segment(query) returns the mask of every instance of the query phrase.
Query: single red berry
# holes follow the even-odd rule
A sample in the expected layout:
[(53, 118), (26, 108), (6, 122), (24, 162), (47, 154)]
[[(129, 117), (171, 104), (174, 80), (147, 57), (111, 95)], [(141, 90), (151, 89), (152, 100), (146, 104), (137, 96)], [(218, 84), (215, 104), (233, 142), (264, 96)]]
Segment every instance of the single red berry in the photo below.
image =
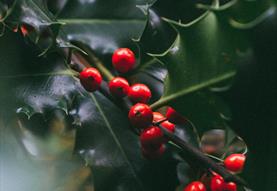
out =
[(246, 158), (245, 155), (241, 154), (233, 154), (229, 155), (224, 161), (224, 164), (225, 168), (229, 170), (229, 171), (236, 172), (241, 172), (243, 169)]
[(98, 70), (92, 67), (88, 68), (85, 68), (80, 74), (80, 81), (82, 85), (87, 91), (92, 92), (96, 90), (100, 87), (102, 81), (102, 77)]
[[(173, 133), (175, 130), (175, 125), (172, 123), (168, 121), (165, 121), (161, 123), (161, 126), (165, 128), (169, 131)], [(156, 121), (156, 123), (165, 119), (166, 119), (161, 113), (157, 112), (153, 112), (153, 120), (154, 124)]]
[(157, 123), (158, 122), (163, 120), (166, 119), (165, 116), (158, 112), (153, 112), (153, 122)]
[(161, 157), (165, 151), (165, 145), (163, 144), (161, 145), (160, 146), (160, 147), (154, 150), (152, 149), (148, 149), (143, 147), (141, 148), (143, 156), (146, 158), (151, 160), (156, 159)]
[(229, 183), (224, 183), (223, 190), (224, 191), (237, 191), (237, 185), (233, 182), (227, 182)]
[(22, 24), (20, 28), (21, 32), (23, 35), (24, 36), (26, 36), (35, 30), (34, 27), (33, 27), (30, 25), (26, 24)]
[(210, 183), (210, 187), (211, 191), (223, 191), (224, 185), (225, 183), (223, 178), (219, 175), (216, 175), (212, 177)]
[(147, 103), (151, 97), (152, 95), (150, 90), (146, 85), (142, 84), (135, 84), (131, 86), (128, 93), (128, 96), (131, 101), (135, 103)]
[(161, 126), (165, 128), (172, 133), (174, 133), (175, 129), (175, 125), (172, 123), (168, 121), (164, 121), (166, 122), (161, 123)]
[(154, 150), (158, 149), (163, 142), (163, 134), (160, 128), (159, 128), (155, 126), (151, 126), (143, 130), (140, 136), (140, 140), (142, 147), (147, 149), (150, 150)]
[(184, 124), (186, 122), (186, 118), (184, 117), (176, 111), (171, 107), (168, 107), (166, 114), (166, 116), (168, 120), (169, 121), (176, 124)]
[(131, 107), (130, 111), (128, 116), (131, 124), (136, 127), (139, 128), (146, 128), (150, 125), (151, 125), (153, 118), (153, 113), (151, 109), (148, 105), (140, 103), (138, 103)]
[(112, 79), (109, 83), (109, 89), (112, 95), (116, 97), (120, 97), (120, 98), (124, 97), (128, 94), (129, 88), (129, 84), (127, 80), (123, 78), (119, 77), (116, 77)]
[(125, 73), (129, 71), (134, 67), (135, 63), (135, 56), (133, 52), (130, 49), (126, 48), (120, 48), (116, 50), (115, 51), (112, 56), (112, 63), (115, 69), (120, 72), (123, 73)]
[(184, 191), (206, 191), (206, 187), (205, 186), (202, 182), (197, 181), (193, 181), (195, 182), (192, 182), (186, 186), (183, 190)]

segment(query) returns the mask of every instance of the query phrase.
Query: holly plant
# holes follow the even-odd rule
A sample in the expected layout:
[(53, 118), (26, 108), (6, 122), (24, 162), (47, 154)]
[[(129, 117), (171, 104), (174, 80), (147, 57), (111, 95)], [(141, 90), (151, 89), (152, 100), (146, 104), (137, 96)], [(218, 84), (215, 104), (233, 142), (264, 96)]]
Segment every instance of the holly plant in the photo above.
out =
[(255, 56), (255, 46), (249, 37), (257, 28), (276, 14), (276, 1), (220, 0), (205, 1), (200, 0), (0, 0), (0, 89), (1, 169), (0, 186), (1, 190), (64, 191), (175, 191), (247, 191), (258, 188), (249, 180), (248, 169), (256, 169), (252, 162), (251, 152), (255, 153), (255, 147), (247, 146), (248, 136), (244, 137), (232, 122), (232, 113), (226, 95), (237, 81), (238, 65), (251, 62)]

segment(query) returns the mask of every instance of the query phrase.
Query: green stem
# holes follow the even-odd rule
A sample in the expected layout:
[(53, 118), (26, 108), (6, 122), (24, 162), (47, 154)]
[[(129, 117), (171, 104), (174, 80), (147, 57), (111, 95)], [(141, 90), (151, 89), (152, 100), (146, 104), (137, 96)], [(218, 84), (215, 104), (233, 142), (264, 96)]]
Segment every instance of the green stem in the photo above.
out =
[(93, 51), (92, 51), (88, 48), (84, 46), (83, 47), (80, 43), (78, 47), (81, 47), (82, 50), (88, 54), (85, 56), (77, 52), (73, 54), (78, 58), (75, 59), (79, 60), (79, 63), (83, 65), (85, 67), (90, 67), (91, 65), (91, 64), (95, 66), (105, 78), (109, 81), (113, 79), (114, 77), (114, 76), (105, 66), (101, 61), (94, 53)]
[(104, 65), (94, 54), (90, 52), (88, 56), (91, 61), (92, 61), (95, 66), (105, 78), (109, 81), (113, 79), (114, 77), (114, 76)]
[(161, 99), (154, 103), (150, 106), (152, 110), (156, 110), (160, 108), (161, 107), (168, 105), (169, 103), (170, 102), (180, 97), (193, 92), (209, 86), (232, 77), (237, 73), (233, 71), (224, 74), (218, 77), (204, 82), (197, 85), (193, 86), (190, 87), (175, 93), (168, 96), (162, 97)]

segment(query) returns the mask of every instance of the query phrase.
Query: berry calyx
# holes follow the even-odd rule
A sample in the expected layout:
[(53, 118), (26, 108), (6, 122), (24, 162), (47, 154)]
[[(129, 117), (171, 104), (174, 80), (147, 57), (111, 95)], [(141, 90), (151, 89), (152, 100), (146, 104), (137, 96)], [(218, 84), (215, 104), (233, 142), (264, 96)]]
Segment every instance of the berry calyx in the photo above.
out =
[(230, 171), (234, 172), (238, 173), (236, 172), (241, 172), (243, 169), (246, 158), (245, 155), (241, 154), (233, 154), (229, 155), (224, 161), (224, 164), (225, 168), (229, 170)]
[(203, 183), (198, 181), (193, 181), (195, 182), (192, 182), (186, 186), (183, 190), (184, 191), (206, 191), (206, 188)]
[(159, 128), (155, 126), (151, 126), (143, 130), (140, 136), (140, 140), (142, 147), (148, 150), (157, 150), (162, 145), (163, 141), (163, 134), (160, 128)]
[(150, 125), (151, 125), (153, 118), (153, 113), (151, 109), (148, 105), (140, 103), (138, 103), (131, 107), (131, 108), (128, 115), (130, 122), (132, 125), (138, 128), (146, 128)]
[(211, 178), (210, 187), (211, 191), (223, 191), (223, 190), (225, 183), (223, 178), (219, 175), (216, 175)]
[(161, 145), (160, 146), (160, 147), (154, 150), (153, 149), (149, 149), (142, 147), (142, 153), (144, 157), (151, 160), (160, 158), (164, 153), (165, 151), (165, 145), (163, 144)]
[(186, 122), (186, 118), (184, 117), (176, 111), (171, 107), (168, 107), (166, 114), (166, 116), (169, 122), (171, 122), (177, 124), (184, 124)]
[(223, 190), (224, 191), (237, 191), (237, 185), (233, 182), (227, 182), (229, 183), (224, 183)]
[(129, 84), (127, 80), (121, 77), (116, 77), (112, 79), (109, 83), (109, 88), (110, 92), (113, 96), (121, 98), (126, 96), (128, 94), (129, 88)]
[(129, 99), (134, 103), (147, 103), (151, 97), (152, 95), (150, 90), (146, 85), (142, 84), (135, 84), (131, 86), (129, 90), (128, 95)]
[[(161, 126), (165, 128), (169, 131), (173, 133), (175, 130), (175, 125), (172, 123), (168, 121), (165, 121), (161, 123)], [(165, 119), (166, 119), (161, 113), (157, 112), (153, 112), (153, 120), (154, 124), (156, 121), (156, 123)]]
[(79, 78), (82, 85), (87, 91), (92, 92), (96, 90), (100, 87), (102, 81), (102, 77), (98, 70), (95, 68), (91, 67), (89, 68), (85, 68), (80, 74)]
[(120, 72), (123, 73), (125, 73), (129, 71), (134, 67), (135, 63), (135, 56), (133, 52), (130, 49), (126, 48), (120, 48), (116, 50), (115, 51), (112, 56), (112, 63), (115, 69)]

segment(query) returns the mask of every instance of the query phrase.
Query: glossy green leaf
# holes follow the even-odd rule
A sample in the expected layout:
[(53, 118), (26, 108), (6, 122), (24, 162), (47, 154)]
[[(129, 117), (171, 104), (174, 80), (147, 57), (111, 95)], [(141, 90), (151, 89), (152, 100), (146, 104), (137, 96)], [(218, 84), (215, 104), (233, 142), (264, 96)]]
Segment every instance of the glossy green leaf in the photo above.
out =
[[(100, 93), (90, 94), (84, 91), (80, 84), (78, 79), (74, 77), (72, 71), (67, 68), (65, 61), (62, 57), (56, 54), (49, 55), (45, 58), (41, 58), (37, 57), (36, 51), (28, 50), (28, 46), (22, 43), (20, 35), (13, 33), (7, 33), (0, 40), (3, 46), (8, 40), (10, 45), (6, 47), (7, 53), (0, 56), (2, 72), (1, 75), (1, 91), (12, 83), (14, 87), (9, 87), (1, 96), (1, 118), (5, 118), (7, 123), (19, 116), (20, 128), (19, 138), (23, 140), (22, 144), (31, 157), (37, 156), (42, 159), (56, 158), (63, 159), (70, 157), (73, 145), (75, 149), (75, 153), (79, 154), (92, 169), (93, 181), (96, 190), (109, 190), (112, 188), (115, 190), (151, 190), (158, 188), (161, 190), (173, 190), (178, 183), (176, 176), (176, 161), (172, 160), (170, 152), (161, 159), (154, 163), (143, 158), (141, 154), (138, 136), (130, 130), (127, 113), (118, 108)], [(6, 68), (5, 63), (7, 63), (12, 67)], [(168, 178), (168, 182), (160, 181)], [(62, 130), (65, 125), (68, 130)], [(77, 133), (76, 138), (74, 133), (77, 128)], [(83, 173), (89, 173), (85, 168)], [(154, 182), (160, 182), (162, 183), (158, 185)], [(55, 186), (51, 182), (49, 186)], [(10, 99), (14, 102), (6, 101)], [(51, 167), (55, 163), (50, 163)], [(164, 165), (164, 169), (159, 167)], [(20, 57), (25, 59), (16, 59)]]
[[(151, 161), (144, 159), (141, 153), (138, 136), (131, 131), (125, 112), (117, 108), (105, 98), (98, 93), (86, 98), (82, 97), (77, 101), (76, 105), (71, 112), (76, 120), (80, 121), (82, 125), (77, 132), (77, 138), (76, 151), (85, 159), (86, 163), (92, 166), (92, 171), (94, 172), (95, 190), (108, 190), (112, 189), (117, 190), (152, 190), (157, 188), (160, 190), (172, 190), (177, 183), (175, 167), (176, 167), (176, 162), (171, 158), (169, 154), (159, 160)], [(156, 181), (169, 178), (168, 182), (156, 184)], [(159, 167), (163, 165), (163, 169)], [(171, 175), (169, 176), (168, 171)]]
[(88, 48), (101, 58), (107, 66), (111, 66), (111, 55), (114, 51), (116, 49), (120, 47), (129, 47), (136, 53), (138, 61), (137, 64), (139, 64), (139, 52), (137, 46), (132, 40), (139, 38), (145, 27), (147, 21), (147, 17), (146, 13), (142, 11), (143, 7), (147, 7), (151, 2), (146, 0), (140, 1), (139, 0), (117, 1), (111, 1), (102, 2), (98, 1), (68, 1), (58, 13), (57, 16), (58, 21), (65, 23), (63, 30), (68, 40), (79, 45), (79, 46)]
[[(68, 103), (73, 99), (69, 94), (73, 92), (71, 88), (77, 82), (69, 75), (72, 75), (63, 64), (63, 59), (53, 55), (47, 60), (37, 57), (37, 51), (31, 49), (23, 42), (21, 36), (15, 33), (10, 33), (6, 32), (4, 37), (0, 37), (0, 46), (1, 52), (0, 56), (1, 80), (0, 84), (1, 94), (0, 101), (1, 105), (0, 114), (1, 145), (0, 149), (1, 159), (1, 173), (3, 173), (1, 188), (8, 190), (42, 190), (46, 191), (51, 190), (69, 190), (67, 186), (69, 181), (73, 190), (81, 189), (91, 174), (90, 169), (85, 168), (81, 159), (72, 156), (75, 143), (75, 129), (72, 129), (71, 121), (66, 113), (68, 104), (59, 107), (59, 103), (64, 101)], [(62, 87), (61, 81), (67, 85)], [(75, 86), (74, 91), (78, 92)], [(73, 179), (77, 181), (70, 181)]]
[[(5, 37), (0, 39), (0, 87), (1, 119), (6, 123), (12, 119), (17, 119), (17, 134), (20, 145), (13, 141), (14, 132), (10, 133), (10, 129), (1, 129), (1, 140), (5, 140), (5, 146), (1, 148), (1, 159), (5, 158), (6, 173), (4, 188), (8, 190), (24, 189), (29, 190), (92, 190), (91, 182), (95, 182), (95, 190), (174, 190), (179, 182), (185, 184), (192, 179), (186, 175), (188, 170), (180, 163), (176, 169), (177, 162), (172, 157), (169, 149), (162, 159), (154, 162), (144, 160), (141, 155), (137, 136), (130, 132), (126, 114), (99, 93), (89, 94), (84, 91), (63, 58), (56, 54), (43, 58), (35, 57), (42, 51), (33, 46), (24, 46), (21, 36), (4, 32), (10, 27), (20, 27), (25, 24), (32, 26), (37, 34), (31, 33), (24, 38), (31, 40), (43, 50), (58, 47), (74, 47), (69, 42), (96, 54), (111, 69), (111, 54), (118, 47), (129, 47), (137, 53), (137, 70), (127, 75), (131, 83), (142, 82), (150, 86), (153, 93), (152, 101), (156, 101), (161, 96), (167, 67), (169, 73), (166, 79), (164, 95), (155, 107), (170, 104), (192, 121), (201, 134), (207, 130), (215, 128), (227, 128), (226, 121), (231, 118), (230, 111), (222, 99), (209, 92), (208, 87), (218, 93), (218, 85), (224, 88), (236, 72), (234, 64), (243, 57), (251, 55), (252, 51), (243, 41), (247, 39), (241, 36), (241, 31), (234, 30), (228, 23), (237, 28), (244, 29), (255, 27), (266, 20), (272, 22), (276, 13), (276, 4), (275, 0), (265, 1), (229, 1), (230, 8), (226, 10), (209, 5), (210, 1), (186, 1), (173, 2), (169, 0), (160, 1), (132, 0), (108, 1), (62, 0), (34, 1), (21, 0), (14, 1), (2, 0), (0, 4), (0, 34), (5, 33)], [(270, 117), (257, 125), (247, 133), (243, 133), (249, 124), (236, 126), (232, 125), (237, 132), (242, 133), (250, 144), (252, 152), (247, 163), (245, 176), (250, 178), (254, 186), (266, 184), (266, 188), (274, 189), (271, 179), (267, 181), (256, 174), (266, 174), (273, 178), (275, 174), (274, 157), (275, 150), (271, 145), (269, 153), (259, 143), (274, 143), (272, 129), (261, 132), (260, 127), (266, 127)], [(232, 145), (225, 150), (225, 155), (234, 152), (239, 152), (245, 148), (244, 143), (232, 132), (225, 134), (227, 145)], [(79, 161), (66, 162), (71, 153), (77, 128), (75, 149), (92, 168), (92, 178), (88, 167), (79, 167)], [(198, 145), (189, 129), (178, 127), (176, 133), (185, 140)], [(27, 154), (24, 160), (10, 160), (14, 155), (9, 148), (18, 154), (14, 146), (22, 148)], [(272, 58), (271, 46), (263, 46), (269, 53), (259, 58), (263, 65)], [(255, 116), (249, 108), (246, 117), (235, 123), (240, 124), (253, 118), (259, 121), (260, 116)], [(16, 179), (24, 177), (18, 186), (11, 184), (10, 172), (14, 172)], [(60, 162), (34, 163), (30, 156), (40, 160), (56, 159)], [(38, 185), (39, 177), (47, 178), (51, 183)], [(140, 39), (140, 48), (132, 40), (140, 37), (144, 30), (144, 34)], [(269, 165), (262, 164), (264, 156), (270, 156)], [(262, 29), (263, 35), (257, 39), (272, 38)], [(51, 170), (59, 171), (55, 166), (61, 166), (61, 171), (54, 174)], [(257, 56), (263, 50), (255, 47)], [(144, 54), (152, 52), (153, 60)], [(266, 104), (261, 104), (258, 110), (266, 108)], [(269, 116), (273, 116), (271, 110), (264, 112)], [(149, 8), (149, 15), (145, 14), (151, 3), (155, 3)], [(25, 173), (17, 173), (21, 166)], [(29, 176), (28, 172), (34, 172), (34, 177)], [(234, 116), (240, 115), (240, 110)], [(257, 93), (253, 91), (251, 97)], [(211, 10), (205, 13), (206, 9)]]
[(213, 2), (210, 0), (206, 1), (200, 0), (190, 1), (192, 0), (177, 1), (173, 3), (169, 0), (164, 0), (162, 1), (156, 1), (152, 8), (155, 12), (157, 12), (160, 17), (165, 20), (174, 23), (180, 23), (178, 24), (184, 23), (188, 23), (196, 19), (202, 14), (206, 11), (205, 10), (197, 8), (196, 4), (202, 2), (209, 5)]
[(221, 17), (221, 12), (217, 14), (209, 11), (196, 21), (185, 26), (174, 26), (179, 33), (179, 34), (170, 49), (162, 55), (153, 55), (168, 67), (168, 75), (165, 86), (165, 92), (163, 97), (160, 101), (168, 102), (189, 93), (200, 90), (216, 83), (230, 78), (235, 75), (235, 64), (239, 57), (238, 52), (244, 47), (243, 38), (242, 40), (238, 34), (237, 39), (232, 39), (232, 36), (236, 34), (237, 31), (232, 30), (225, 22), (224, 24), (225, 19)]
[(58, 22), (54, 17), (48, 10), (46, 5), (44, 1), (20, 0), (12, 0), (14, 1), (7, 2), (8, 8), (6, 11), (4, 16), (1, 21), (5, 27), (11, 29), (16, 32), (17, 31), (21, 31), (24, 36), (26, 36), (35, 44), (41, 49), (41, 54), (45, 53), (51, 49), (55, 48), (55, 46), (64, 47), (74, 47), (69, 43), (60, 35), (59, 39), (56, 39), (59, 33), (62, 23)]

